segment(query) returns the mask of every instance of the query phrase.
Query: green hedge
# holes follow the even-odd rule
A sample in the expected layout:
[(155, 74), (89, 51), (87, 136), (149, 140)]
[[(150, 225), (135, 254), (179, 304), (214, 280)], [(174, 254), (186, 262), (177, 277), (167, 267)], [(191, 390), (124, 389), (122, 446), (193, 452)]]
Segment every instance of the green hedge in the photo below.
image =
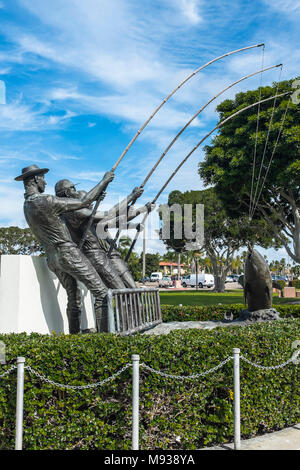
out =
[[(196, 321), (223, 320), (226, 314), (232, 314), (233, 318), (237, 318), (241, 310), (246, 308), (243, 304), (234, 304), (230, 305), (197, 306), (183, 306), (161, 305), (161, 309), (164, 322), (179, 321)], [(300, 305), (276, 305), (275, 307), (282, 318), (286, 318), (291, 317), (296, 318), (300, 318)]]
[[(17, 356), (25, 356), (27, 364), (56, 382), (80, 385), (98, 381), (110, 376), (131, 360), (131, 354), (139, 353), (142, 361), (158, 370), (177, 375), (190, 375), (209, 369), (230, 355), (233, 347), (239, 347), (245, 356), (266, 366), (281, 363), (291, 357), (293, 341), (300, 339), (300, 319), (285, 319), (280, 321), (235, 328), (229, 327), (210, 330), (181, 330), (158, 336), (139, 335), (132, 337), (120, 337), (106, 334), (49, 336), (36, 334), (20, 334), (0, 335), (0, 339), (6, 343), (8, 364), (0, 370), (4, 370), (14, 363)], [(131, 370), (127, 369), (120, 377), (96, 390), (74, 391), (61, 390), (41, 382), (26, 371), (24, 415), (24, 449), (131, 449)], [(195, 449), (233, 440), (233, 388), (232, 365), (231, 361), (220, 370), (204, 378), (184, 382), (166, 379), (141, 369), (140, 392), (140, 433), (142, 449)], [(300, 421), (299, 366), (291, 364), (282, 369), (264, 372), (242, 362), (241, 373), (241, 409), (243, 438), (293, 425)], [(12, 449), (14, 445), (16, 387), (16, 372), (0, 380), (0, 449)]]
[(292, 286), (296, 288), (296, 289), (300, 289), (300, 279), (294, 279), (292, 282)]

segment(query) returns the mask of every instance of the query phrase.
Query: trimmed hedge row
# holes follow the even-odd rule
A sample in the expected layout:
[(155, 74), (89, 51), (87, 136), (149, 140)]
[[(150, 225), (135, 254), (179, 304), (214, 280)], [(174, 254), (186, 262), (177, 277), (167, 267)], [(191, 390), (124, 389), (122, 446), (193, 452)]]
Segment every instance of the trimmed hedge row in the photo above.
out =
[[(233, 304), (231, 305), (223, 305), (201, 306), (183, 306), (161, 305), (161, 309), (164, 322), (179, 321), (219, 321), (223, 320), (225, 315), (232, 314), (233, 318), (237, 318), (241, 310), (245, 309), (244, 304)], [(282, 318), (300, 318), (300, 305), (274, 305)]]
[[(48, 336), (36, 334), (20, 334), (0, 335), (0, 339), (6, 343), (8, 364), (0, 370), (7, 369), (17, 356), (25, 356), (27, 364), (56, 382), (81, 385), (98, 381), (110, 376), (131, 361), (131, 354), (140, 354), (141, 361), (158, 370), (177, 375), (195, 374), (213, 367), (232, 354), (232, 347), (239, 347), (246, 357), (264, 365), (280, 364), (292, 356), (292, 343), (300, 337), (300, 319), (289, 319), (239, 328), (229, 327), (210, 330), (178, 330), (162, 336), (138, 335), (131, 337), (122, 337), (106, 334)], [(79, 391), (61, 390), (39, 380), (26, 371), (24, 414), (24, 449), (131, 449), (131, 370), (127, 369), (120, 377), (98, 389)], [(140, 392), (140, 433), (142, 449), (195, 449), (233, 440), (233, 386), (232, 361), (220, 370), (199, 380), (178, 381), (164, 378), (141, 369)], [(300, 421), (299, 365), (291, 364), (282, 369), (264, 372), (241, 362), (241, 410), (243, 438), (293, 425)], [(12, 449), (14, 445), (16, 387), (16, 373), (0, 379), (0, 449)]]

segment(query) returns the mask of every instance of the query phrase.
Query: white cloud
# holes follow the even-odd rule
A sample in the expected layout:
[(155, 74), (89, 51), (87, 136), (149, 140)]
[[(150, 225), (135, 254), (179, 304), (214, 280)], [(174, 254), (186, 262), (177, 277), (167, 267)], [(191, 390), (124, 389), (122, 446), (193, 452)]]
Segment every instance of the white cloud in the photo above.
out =
[(185, 16), (193, 25), (197, 25), (202, 22), (202, 18), (199, 12), (199, 1), (195, 0), (180, 0), (182, 11)]
[(78, 181), (85, 181), (94, 182), (98, 183), (102, 178), (104, 176), (104, 172), (96, 172), (86, 171), (83, 171), (74, 173), (71, 172), (68, 177), (69, 178)]
[(0, 71), (0, 75), (6, 75), (10, 73), (11, 69), (11, 67), (3, 67), (5, 68), (1, 68)]
[(45, 129), (53, 129), (57, 128), (62, 124), (77, 115), (77, 114), (68, 110), (62, 115), (52, 115), (48, 116), (46, 107), (40, 105), (38, 110), (35, 111), (34, 104), (26, 104), (21, 98), (7, 103), (0, 105), (0, 130), (13, 131), (35, 131)]
[(23, 196), (24, 190), (22, 185), (18, 188), (10, 182), (6, 184), (1, 182), (0, 185), (0, 196), (1, 218), (1, 225), (11, 226), (11, 225), (23, 227), (27, 224), (23, 213), (23, 202), (24, 198)]
[(277, 10), (288, 15), (292, 15), (296, 13), (300, 13), (300, 1), (298, 0), (263, 0), (265, 3), (273, 9)]
[[(113, 117), (119, 121), (124, 119), (130, 122), (141, 124), (151, 115), (156, 105), (153, 104), (153, 96), (145, 92), (141, 93), (129, 90), (128, 93), (121, 95), (119, 94), (102, 96), (90, 95), (81, 93), (74, 89), (64, 89), (60, 88), (49, 91), (48, 98), (56, 101), (71, 102), (76, 106), (81, 108), (83, 112), (97, 114), (105, 114)], [(182, 126), (190, 119), (191, 115), (178, 109), (174, 105), (164, 106), (151, 122), (150, 128), (168, 128), (173, 129)], [(197, 118), (191, 125), (197, 127), (201, 124)]]
[(67, 110), (64, 115), (50, 115), (49, 118), (49, 124), (52, 125), (58, 125), (64, 121), (72, 118), (73, 117), (77, 116), (77, 114), (68, 110)]
[(41, 126), (44, 121), (44, 119), (39, 112), (33, 111), (31, 106), (24, 104), (22, 104), (20, 100), (14, 102), (5, 104), (0, 106), (0, 130), (7, 130), (16, 131), (37, 130)]

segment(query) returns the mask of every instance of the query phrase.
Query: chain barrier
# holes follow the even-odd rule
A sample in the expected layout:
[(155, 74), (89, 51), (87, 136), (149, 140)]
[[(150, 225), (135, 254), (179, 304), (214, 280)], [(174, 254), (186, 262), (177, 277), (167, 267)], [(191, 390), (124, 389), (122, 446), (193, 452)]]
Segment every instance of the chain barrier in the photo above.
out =
[(80, 390), (93, 389), (101, 386), (113, 380), (132, 366), (132, 450), (139, 450), (139, 368), (141, 367), (148, 371), (163, 377), (182, 381), (200, 378), (212, 373), (220, 369), (227, 363), (233, 359), (234, 406), (234, 449), (238, 451), (241, 447), (241, 427), (240, 404), (240, 359), (252, 366), (264, 370), (273, 370), (282, 368), (291, 363), (298, 364), (296, 360), (300, 354), (300, 350), (296, 351), (288, 360), (283, 363), (272, 366), (265, 366), (256, 363), (241, 355), (239, 348), (233, 348), (233, 356), (229, 356), (224, 360), (212, 368), (199, 373), (186, 376), (170, 374), (155, 369), (144, 363), (139, 363), (140, 356), (136, 354), (132, 354), (132, 363), (128, 363), (115, 373), (106, 379), (94, 383), (83, 385), (71, 385), (58, 383), (38, 372), (30, 366), (25, 364), (25, 357), (17, 357), (17, 366), (13, 365), (7, 370), (4, 373), (0, 374), (0, 378), (7, 376), (17, 368), (17, 389), (16, 412), (16, 429), (15, 450), (22, 450), (23, 428), (24, 385), (24, 371), (26, 370), (42, 381), (57, 387), (70, 390)]
[(37, 377), (41, 380), (54, 386), (71, 390), (80, 390), (96, 388), (105, 384), (111, 381), (120, 375), (126, 370), (133, 365), (129, 363), (128, 363), (121, 369), (111, 376), (101, 381), (92, 384), (82, 385), (77, 385), (79, 386), (58, 383), (54, 381), (39, 373), (29, 366), (24, 366), (26, 367), (24, 368)]
[(140, 366), (149, 371), (156, 374), (167, 378), (171, 378), (181, 380), (189, 380), (194, 379), (205, 376), (221, 368), (228, 362), (234, 358), (230, 356), (216, 366), (206, 371), (200, 373), (187, 376), (185, 376), (169, 374), (154, 369), (144, 363), (141, 363)]
[(12, 365), (8, 370), (1, 374), (0, 373), (0, 378), (2, 378), (8, 375), (16, 369), (17, 369), (17, 366), (16, 365)]
[(300, 350), (298, 351), (296, 351), (292, 356), (292, 357), (283, 363), (273, 366), (264, 366), (251, 361), (249, 359), (242, 355), (241, 354), (240, 359), (252, 366), (263, 370), (274, 370), (282, 368), (291, 363), (295, 363), (295, 361), (299, 355), (300, 354)]
[[(92, 384), (82, 385), (71, 385), (58, 383), (50, 379), (36, 371), (28, 365), (24, 368), (37, 377), (42, 381), (61, 388), (76, 390), (76, 389), (80, 390), (96, 388), (105, 384), (113, 380), (133, 365), (131, 363), (127, 363), (124, 367), (111, 376), (101, 381)], [(142, 362), (139, 366), (149, 371), (163, 377), (181, 380), (191, 380), (211, 374), (221, 368), (233, 358), (233, 356), (229, 356), (223, 361), (214, 367), (206, 371), (186, 376), (170, 374), (157, 370)], [(265, 366), (256, 363), (241, 355), (240, 359), (252, 366), (264, 370), (274, 370), (282, 368), (295, 361), (300, 354), (300, 349), (290, 358), (286, 362), (273, 366)], [(13, 364), (9, 369), (0, 375), (0, 379), (8, 375), (18, 368)]]

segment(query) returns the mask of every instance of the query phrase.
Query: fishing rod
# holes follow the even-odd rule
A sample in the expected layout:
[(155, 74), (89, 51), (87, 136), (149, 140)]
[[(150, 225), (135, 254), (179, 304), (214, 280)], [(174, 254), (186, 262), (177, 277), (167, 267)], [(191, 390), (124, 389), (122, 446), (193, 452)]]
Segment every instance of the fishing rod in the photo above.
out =
[[(137, 132), (122, 153), (110, 171), (114, 173), (119, 164), (131, 147), (136, 140), (145, 128), (161, 108), (183, 85), (202, 70), (208, 66), (221, 59), (227, 57), (236, 53), (255, 48), (260, 47), (264, 47), (266, 44), (262, 43), (238, 49), (224, 54), (208, 62), (197, 69), (186, 77), (158, 106)], [(86, 226), (81, 240), (79, 244), (79, 248), (81, 249), (84, 243), (87, 234), (92, 224), (94, 216), (96, 212), (101, 201), (99, 197), (95, 203), (93, 210), (90, 216)]]
[[(236, 112), (217, 124), (210, 132), (203, 137), (200, 141), (188, 154), (180, 163), (173, 172), (162, 187), (154, 198), (151, 204), (155, 204), (157, 200), (161, 194), (165, 189), (169, 183), (183, 165), (189, 158), (199, 147), (213, 132), (221, 127), (226, 123), (241, 113), (257, 105), (264, 103), (273, 99), (281, 97), (291, 93), (292, 92), (286, 92), (281, 94), (270, 97), (247, 106)], [(125, 261), (127, 262), (133, 250), (137, 240), (140, 232), (137, 232), (129, 250), (126, 257)], [(147, 212), (144, 217), (140, 225), (144, 224), (148, 216), (149, 212)]]
[[(242, 81), (252, 77), (258, 74), (262, 74), (264, 72), (281, 66), (283, 64), (277, 64), (254, 72), (243, 77), (237, 80), (226, 87), (222, 90), (216, 95), (212, 98), (196, 112), (179, 132), (173, 139), (171, 142), (163, 152), (142, 183), (138, 188), (143, 189), (145, 185), (155, 170), (167, 153), (171, 148), (180, 136), (193, 121), (199, 116), (201, 112), (203, 112), (206, 107), (217, 98), (226, 91)], [(113, 249), (116, 246), (117, 240), (120, 234), (120, 229), (118, 229), (117, 232), (108, 252), (108, 256), (110, 256)]]

